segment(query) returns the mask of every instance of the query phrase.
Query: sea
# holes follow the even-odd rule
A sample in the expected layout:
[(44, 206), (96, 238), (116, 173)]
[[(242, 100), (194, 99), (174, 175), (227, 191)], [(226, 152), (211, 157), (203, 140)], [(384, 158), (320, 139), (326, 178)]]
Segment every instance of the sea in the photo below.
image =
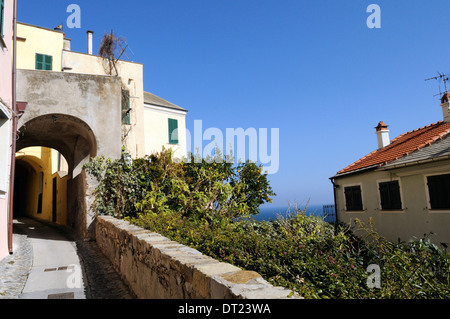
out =
[[(275, 219), (279, 216), (285, 217), (294, 211), (292, 206), (290, 209), (288, 206), (283, 207), (261, 206), (259, 214), (253, 217), (256, 221), (267, 221), (273, 219)], [(329, 222), (335, 222), (334, 205), (317, 205), (299, 206), (297, 208), (302, 211), (306, 209), (306, 216), (319, 216), (323, 218)], [(324, 206), (326, 206), (325, 210)]]

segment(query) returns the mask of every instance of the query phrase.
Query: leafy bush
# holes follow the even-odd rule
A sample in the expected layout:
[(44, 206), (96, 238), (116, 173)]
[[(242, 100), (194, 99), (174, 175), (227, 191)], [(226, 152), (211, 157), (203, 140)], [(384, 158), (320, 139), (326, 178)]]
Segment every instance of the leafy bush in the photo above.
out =
[(175, 211), (186, 217), (196, 216), (202, 218), (206, 216), (211, 220), (220, 216), (230, 218), (256, 215), (259, 211), (259, 206), (272, 200), (271, 196), (275, 195), (261, 167), (249, 161), (234, 165), (217, 155), (215, 159), (197, 159), (191, 153), (189, 164), (184, 161), (173, 161), (171, 150), (163, 150), (162, 152), (143, 158), (131, 161), (129, 155), (123, 151), (120, 159), (114, 161), (103, 157), (97, 158), (84, 165), (85, 170), (92, 174), (100, 182), (95, 194), (94, 210), (98, 213), (118, 217), (136, 216), (140, 211), (153, 215)]
[[(174, 163), (169, 152), (165, 151), (159, 154), (127, 164), (126, 154), (118, 161), (96, 159), (86, 168), (100, 180), (95, 205), (98, 212), (124, 218), (140, 226), (161, 234), (171, 239), (192, 247), (212, 257), (258, 273), (274, 285), (287, 287), (307, 298), (450, 298), (450, 256), (432, 243), (428, 237), (408, 243), (402, 242), (392, 243), (379, 236), (374, 230), (372, 223), (364, 224), (358, 220), (351, 226), (330, 224), (315, 216), (306, 216), (305, 211), (297, 208), (291, 208), (284, 217), (279, 217), (275, 220), (258, 222), (250, 217), (258, 213), (258, 207), (269, 200), (273, 194), (266, 177), (258, 166), (248, 162), (234, 166), (224, 162), (220, 163), (204, 160), (188, 163)], [(367, 283), (369, 275), (366, 268), (374, 263), (380, 267), (381, 288), (370, 289)], [(355, 237), (355, 230), (364, 236)]]

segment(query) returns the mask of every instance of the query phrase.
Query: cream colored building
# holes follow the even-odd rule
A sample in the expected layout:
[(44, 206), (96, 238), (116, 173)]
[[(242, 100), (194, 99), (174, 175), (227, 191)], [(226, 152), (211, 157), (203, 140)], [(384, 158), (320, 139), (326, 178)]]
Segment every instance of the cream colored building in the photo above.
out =
[[(181, 158), (186, 156), (186, 128), (185, 119), (187, 111), (153, 94), (144, 91), (143, 64), (128, 61), (118, 60), (112, 66), (108, 60), (93, 53), (93, 32), (87, 31), (87, 45), (88, 49), (86, 53), (71, 51), (71, 39), (66, 39), (62, 31), (49, 29), (18, 22), (17, 61), (17, 69), (34, 70), (41, 72), (64, 73), (98, 75), (100, 83), (103, 77), (120, 77), (122, 88), (122, 121), (121, 125), (122, 143), (126, 150), (134, 158), (142, 157), (169, 148), (174, 149), (174, 155)], [(24, 149), (19, 149), (16, 155), (16, 162), (21, 170), (29, 172), (22, 174), (30, 180), (27, 186), (19, 180), (18, 184), (22, 187), (21, 195), (25, 194), (27, 204), (18, 204), (21, 212), (39, 218), (63, 224), (67, 223), (67, 216), (62, 214), (67, 208), (68, 175), (68, 163), (57, 150), (37, 146)], [(93, 95), (96, 101), (92, 101), (92, 105), (102, 105), (101, 95)], [(102, 114), (105, 122), (109, 120), (109, 114)], [(79, 86), (86, 85), (80, 82)]]
[(60, 31), (52, 30), (23, 23), (17, 23), (17, 68), (33, 70), (38, 69), (59, 72), (62, 70), (62, 54), (64, 43), (64, 34)]
[[(123, 107), (122, 134), (122, 143), (133, 157), (143, 157), (145, 154), (144, 115), (143, 64), (125, 61), (117, 61), (115, 65), (119, 76), (122, 80), (124, 98)], [(63, 68), (64, 72), (78, 73), (100, 75), (109, 75), (109, 63), (105, 63), (105, 60), (99, 56), (87, 53), (71, 52), (67, 45), (63, 52)], [(107, 119), (107, 113), (104, 118)]]
[[(186, 157), (186, 132), (185, 119), (187, 111), (169, 102), (150, 93), (146, 93), (146, 97), (153, 97), (144, 102), (144, 91), (143, 64), (121, 60), (116, 61), (114, 67), (105, 59), (93, 53), (94, 32), (87, 31), (87, 52), (85, 53), (71, 51), (71, 39), (64, 39), (64, 33), (58, 30), (52, 30), (19, 22), (18, 27), (18, 69), (35, 69), (50, 70), (56, 72), (66, 72), (99, 75), (108, 75), (115, 76), (116, 72), (122, 80), (123, 90), (123, 103), (122, 142), (128, 152), (135, 158), (161, 151), (163, 147), (174, 149), (175, 156)], [(169, 140), (169, 117), (177, 122), (177, 140)]]
[(436, 244), (444, 243), (450, 246), (450, 111), (449, 94), (445, 94), (442, 100), (443, 120), (403, 134), (390, 141), (388, 127), (381, 121), (377, 127), (376, 132), (378, 139), (378, 149), (374, 151), (340, 171), (331, 178), (334, 185), (336, 212), (338, 220), (352, 225), (356, 218), (366, 223), (372, 220), (375, 228), (380, 235), (391, 241), (420, 239), (425, 235), (431, 235), (430, 240)]

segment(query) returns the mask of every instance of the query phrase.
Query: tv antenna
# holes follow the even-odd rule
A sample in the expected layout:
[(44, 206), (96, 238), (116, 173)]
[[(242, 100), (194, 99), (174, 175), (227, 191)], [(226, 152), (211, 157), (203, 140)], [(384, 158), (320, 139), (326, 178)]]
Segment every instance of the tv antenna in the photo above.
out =
[(450, 78), (445, 75), (447, 74), (438, 72), (438, 76), (426, 79), (425, 80), (425, 81), (434, 80), (439, 80), (444, 82), (444, 84), (445, 92), (442, 93), (440, 85), (439, 86), (440, 93), (433, 96), (438, 96), (436, 95), (443, 96), (441, 95), (447, 93), (448, 93), (447, 85), (447, 81), (450, 81)]

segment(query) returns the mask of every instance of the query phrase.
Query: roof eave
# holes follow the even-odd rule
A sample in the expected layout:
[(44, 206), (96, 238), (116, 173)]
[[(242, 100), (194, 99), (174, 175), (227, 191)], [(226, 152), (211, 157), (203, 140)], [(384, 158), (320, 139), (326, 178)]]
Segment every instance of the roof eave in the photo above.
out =
[(342, 173), (339, 174), (339, 173), (332, 177), (329, 178), (332, 179), (349, 176), (350, 175), (356, 174), (367, 171), (373, 169), (379, 168), (381, 164), (378, 164), (370, 166), (367, 167), (354, 170)]
[(186, 112), (184, 113), (190, 112), (186, 109), (184, 109), (180, 107), (179, 108), (175, 107), (165, 106), (167, 105), (162, 105), (154, 103), (146, 102), (144, 100), (144, 105), (147, 105), (160, 108), (168, 109), (181, 112)]
[(424, 164), (432, 162), (442, 161), (443, 160), (450, 159), (450, 155), (444, 155), (446, 156), (442, 156), (431, 158), (420, 160), (413, 161), (405, 163), (394, 165), (388, 165), (381, 168), (379, 169), (384, 170), (388, 170), (400, 168), (404, 167), (408, 167), (416, 165)]

